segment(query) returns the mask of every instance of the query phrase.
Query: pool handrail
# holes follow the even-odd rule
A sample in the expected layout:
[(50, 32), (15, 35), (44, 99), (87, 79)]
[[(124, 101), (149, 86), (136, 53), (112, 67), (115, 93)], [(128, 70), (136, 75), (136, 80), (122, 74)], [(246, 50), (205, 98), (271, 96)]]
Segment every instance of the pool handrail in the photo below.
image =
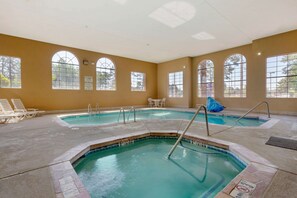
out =
[(204, 105), (200, 105), (192, 118), (189, 122), (188, 124), (181, 135), (179, 137), (175, 144), (174, 144), (168, 154), (167, 158), (169, 159), (172, 154), (179, 143), (182, 139), (185, 134), (188, 130), (189, 128), (192, 124), (196, 117), (199, 113), (201, 109), (204, 109), (205, 121), (206, 124), (207, 136), (211, 135), (209, 133), (208, 119), (207, 112), (207, 111), (206, 107)]
[(125, 109), (122, 107), (121, 107), (119, 112), (118, 121), (119, 123), (121, 113), (123, 113), (123, 123), (126, 124), (125, 117)]
[(267, 101), (264, 101), (260, 102), (249, 110), (243, 115), (236, 120), (235, 122), (237, 122), (243, 118), (259, 106), (263, 104), (266, 104), (267, 108), (267, 112), (268, 118), (271, 118), (270, 114), (269, 103)]
[(91, 104), (88, 104), (88, 114), (92, 114), (92, 109)]
[(96, 105), (95, 110), (96, 114), (100, 114), (100, 107), (98, 103), (96, 103)]
[(135, 106), (131, 106), (129, 110), (129, 113), (127, 117), (127, 121), (129, 121), (130, 117), (131, 111), (133, 111), (134, 118), (134, 122), (136, 122), (136, 111), (134, 107)]

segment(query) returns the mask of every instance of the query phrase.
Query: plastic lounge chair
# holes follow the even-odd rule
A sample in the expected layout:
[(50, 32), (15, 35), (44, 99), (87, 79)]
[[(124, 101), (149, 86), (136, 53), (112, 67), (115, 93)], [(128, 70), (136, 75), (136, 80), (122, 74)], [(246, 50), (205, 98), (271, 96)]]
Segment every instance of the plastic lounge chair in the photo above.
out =
[(0, 124), (3, 124), (9, 121), (9, 120), (14, 118), (15, 116), (11, 114), (6, 115), (4, 114), (0, 114)]
[(33, 117), (35, 117), (37, 114), (42, 113), (45, 111), (40, 111), (37, 109), (32, 108), (28, 108), (26, 109), (24, 105), (21, 100), (22, 99), (11, 99), (12, 102), (14, 106), (14, 110), (17, 112), (21, 112), (26, 113), (26, 117), (28, 118)]
[(23, 119), (26, 115), (25, 113), (21, 112), (15, 112), (12, 108), (7, 99), (0, 99), (0, 102), (1, 114), (2, 112), (1, 116), (4, 116), (12, 118)]

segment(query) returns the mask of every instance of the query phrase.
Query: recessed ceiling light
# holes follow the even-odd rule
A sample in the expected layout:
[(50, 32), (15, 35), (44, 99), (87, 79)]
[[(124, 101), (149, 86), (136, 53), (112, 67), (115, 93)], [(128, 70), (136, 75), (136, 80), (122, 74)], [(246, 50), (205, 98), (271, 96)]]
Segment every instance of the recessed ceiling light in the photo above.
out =
[(258, 52), (257, 55), (259, 56), (263, 53), (260, 52)]
[(192, 19), (195, 15), (196, 11), (194, 7), (190, 4), (186, 2), (180, 1), (174, 1), (165, 4), (161, 7), (152, 12), (149, 16), (150, 17), (172, 28), (174, 28), (183, 24)]
[(206, 32), (201, 32), (194, 35), (192, 35), (192, 37), (198, 40), (213, 40), (216, 38), (214, 36)]
[(126, 0), (112, 0), (115, 2), (119, 4), (123, 5), (128, 1)]

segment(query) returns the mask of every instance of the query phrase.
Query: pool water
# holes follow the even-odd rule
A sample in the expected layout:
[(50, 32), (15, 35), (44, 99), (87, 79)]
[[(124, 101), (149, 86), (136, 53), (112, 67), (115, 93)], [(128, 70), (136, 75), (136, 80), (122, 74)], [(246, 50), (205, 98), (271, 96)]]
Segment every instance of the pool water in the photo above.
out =
[[(107, 112), (109, 113), (104, 113), (89, 115), (67, 116), (60, 118), (69, 124), (74, 125), (93, 125), (108, 124), (120, 122), (123, 122), (123, 117), (122, 113), (119, 117), (119, 112)], [(170, 110), (152, 109), (154, 110), (136, 110), (136, 120), (153, 120), (151, 119), (159, 120), (180, 119), (187, 120), (191, 120), (194, 115), (194, 112), (190, 112)], [(208, 114), (208, 119), (209, 123), (223, 125), (227, 125), (231, 126), (235, 125), (240, 126), (259, 126), (267, 121), (256, 118), (242, 118), (239, 122), (235, 122), (238, 118), (238, 116), (224, 116), (220, 115)], [(125, 113), (126, 117), (126, 121), (133, 121), (133, 112), (129, 113), (128, 111)], [(200, 121), (205, 122), (204, 114), (200, 114), (196, 117), (195, 121)]]
[(139, 140), (131, 144), (107, 149), (89, 153), (83, 158), (79, 160), (74, 164), (75, 170), (88, 191), (93, 198), (140, 198), (174, 198), (207, 197), (213, 197), (220, 191), (238, 174), (245, 168), (245, 164), (229, 153), (213, 149), (195, 145), (184, 141), (175, 150), (170, 159), (166, 157), (168, 152), (177, 139), (159, 139), (151, 139)]

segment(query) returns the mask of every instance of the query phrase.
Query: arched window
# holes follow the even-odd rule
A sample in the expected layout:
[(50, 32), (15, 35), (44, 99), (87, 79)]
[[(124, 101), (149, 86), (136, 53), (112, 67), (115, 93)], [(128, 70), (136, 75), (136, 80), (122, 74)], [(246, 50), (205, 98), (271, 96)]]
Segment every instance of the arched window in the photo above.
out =
[(96, 68), (96, 89), (99, 90), (116, 90), (116, 83), (115, 70), (115, 66), (113, 62), (110, 59), (106, 58), (101, 58), (97, 61)]
[(247, 86), (246, 79), (246, 59), (243, 55), (239, 54), (236, 54), (229, 56), (226, 60), (224, 64), (224, 97), (246, 97), (246, 84)]
[(209, 97), (209, 96), (213, 97), (214, 95), (214, 65), (212, 61), (210, 60), (203, 60), (205, 61), (201, 61), (198, 66), (198, 85), (197, 96), (200, 97)]
[(19, 58), (12, 57), (6, 56), (0, 56), (0, 88), (21, 88), (21, 59)]
[(80, 73), (79, 62), (75, 55), (67, 51), (60, 51), (55, 54), (54, 55), (52, 59), (52, 88), (55, 89), (80, 90)]

